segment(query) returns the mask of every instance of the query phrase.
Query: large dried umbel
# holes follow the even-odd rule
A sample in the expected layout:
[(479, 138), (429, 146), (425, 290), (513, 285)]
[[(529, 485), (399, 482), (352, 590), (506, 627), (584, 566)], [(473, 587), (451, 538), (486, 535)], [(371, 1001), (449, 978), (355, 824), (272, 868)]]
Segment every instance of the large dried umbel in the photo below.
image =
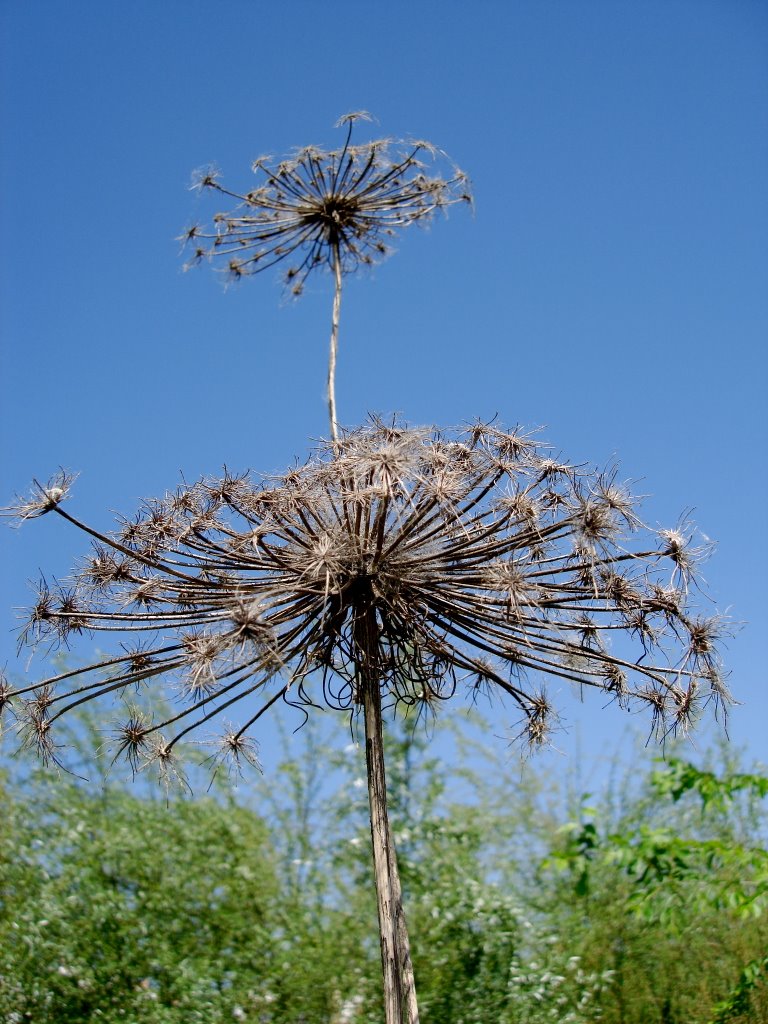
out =
[(346, 126), (346, 138), (341, 149), (326, 151), (309, 146), (274, 165), (268, 156), (255, 161), (252, 169), (264, 179), (260, 185), (245, 193), (234, 192), (219, 183), (217, 172), (209, 170), (198, 174), (195, 185), (238, 201), (235, 210), (215, 214), (212, 230), (196, 224), (187, 229), (181, 239), (194, 250), (190, 265), (207, 258), (221, 262), (231, 279), (241, 279), (280, 264), (287, 264), (285, 280), (294, 295), (300, 295), (308, 276), (317, 268), (329, 268), (335, 279), (328, 379), (328, 397), (331, 437), (338, 439), (335, 393), (335, 373), (343, 276), (386, 256), (397, 229), (429, 221), (435, 213), (457, 203), (472, 201), (465, 173), (451, 164), (445, 177), (428, 173), (430, 167), (445, 161), (445, 156), (428, 141), (396, 142), (383, 138), (358, 145), (350, 144), (354, 122), (371, 118), (366, 112), (358, 112), (344, 116), (336, 127)]
[[(297, 705), (355, 709), (362, 675), (375, 678), (385, 701), (431, 710), (457, 692), (500, 694), (517, 708), (523, 742), (543, 742), (555, 716), (544, 686), (548, 678), (603, 691), (623, 705), (648, 705), (659, 734), (686, 727), (702, 701), (728, 702), (717, 655), (718, 620), (687, 609), (696, 553), (682, 531), (653, 531), (641, 525), (632, 496), (610, 475), (590, 474), (552, 459), (528, 436), (486, 424), (451, 433), (374, 422), (316, 450), (305, 465), (263, 482), (229, 474), (194, 484), (153, 502), (111, 535), (101, 535), (62, 508), (67, 481), (60, 477), (18, 506), (23, 518), (55, 512), (94, 537), (94, 551), (67, 587), (41, 586), (21, 642), (58, 644), (77, 632), (102, 633), (120, 643), (116, 654), (15, 690), (5, 683), (0, 700), (14, 707), (23, 737), (46, 758), (58, 758), (55, 721), (69, 710), (95, 698), (123, 697), (129, 709), (114, 736), (114, 748), (136, 767), (153, 761), (167, 774), (180, 739), (208, 734), (215, 721), (223, 725), (216, 760), (254, 761), (250, 729), (279, 698)], [(162, 721), (141, 710), (142, 698), (164, 682), (173, 689), (180, 704)], [(236, 727), (228, 722), (236, 704), (243, 717)]]

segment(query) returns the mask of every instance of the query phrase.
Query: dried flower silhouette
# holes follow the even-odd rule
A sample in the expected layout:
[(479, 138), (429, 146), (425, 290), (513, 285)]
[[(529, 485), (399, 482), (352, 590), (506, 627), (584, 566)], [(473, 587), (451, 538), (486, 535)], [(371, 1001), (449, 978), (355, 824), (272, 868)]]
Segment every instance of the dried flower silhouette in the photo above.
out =
[[(62, 508), (67, 482), (61, 475), (17, 507), (22, 519), (54, 512), (94, 537), (93, 553), (67, 586), (42, 585), (20, 638), (23, 644), (60, 644), (76, 633), (107, 633), (122, 643), (119, 653), (14, 691), (6, 685), (4, 703), (24, 697), (17, 711), (25, 741), (46, 758), (58, 758), (54, 727), (61, 714), (90, 699), (130, 695), (130, 712), (115, 734), (114, 750), (138, 766), (152, 761), (165, 772), (181, 739), (220, 720), (239, 703), (244, 719), (236, 728), (227, 722), (219, 739), (220, 753), (238, 764), (254, 757), (248, 732), (278, 698), (301, 707), (355, 708), (366, 685), (375, 688), (383, 701), (432, 710), (457, 692), (501, 694), (518, 710), (522, 739), (534, 745), (546, 740), (556, 714), (543, 684), (550, 678), (604, 691), (623, 705), (648, 704), (659, 734), (686, 729), (702, 701), (728, 702), (716, 652), (720, 622), (688, 611), (688, 593), (697, 553), (679, 530), (654, 532), (642, 527), (632, 498), (611, 476), (591, 475), (551, 459), (528, 436), (484, 425), (454, 435), (375, 422), (317, 450), (305, 465), (276, 480), (255, 483), (243, 475), (200, 481), (147, 506), (112, 535), (99, 534)], [(165, 681), (180, 700), (179, 709), (161, 722), (138, 710), (142, 695)]]
[(371, 118), (366, 112), (357, 112), (341, 118), (336, 127), (346, 126), (346, 139), (341, 149), (325, 151), (309, 146), (274, 165), (268, 156), (254, 161), (253, 170), (264, 178), (264, 183), (241, 195), (222, 186), (215, 171), (208, 170), (197, 175), (195, 187), (212, 190), (237, 201), (238, 206), (230, 212), (216, 214), (210, 231), (196, 224), (187, 229), (181, 240), (193, 248), (192, 265), (208, 257), (223, 262), (230, 278), (241, 279), (286, 262), (285, 280), (294, 295), (300, 294), (309, 275), (320, 267), (332, 271), (335, 281), (328, 380), (328, 396), (331, 437), (338, 438), (335, 392), (335, 373), (343, 276), (380, 260), (390, 252), (390, 242), (398, 229), (429, 221), (435, 213), (457, 203), (471, 201), (467, 176), (453, 165), (446, 177), (428, 175), (427, 168), (445, 156), (427, 141), (397, 142), (384, 138), (358, 145), (350, 144), (354, 123)]
[[(236, 771), (259, 762), (252, 728), (281, 699), (304, 710), (317, 705), (363, 712), (387, 1024), (417, 1024), (419, 1016), (394, 843), (388, 820), (382, 721), (382, 707), (391, 703), (430, 713), (457, 693), (499, 695), (517, 710), (519, 740), (533, 747), (546, 741), (557, 714), (544, 684), (552, 679), (602, 691), (623, 706), (647, 705), (658, 735), (687, 728), (704, 702), (727, 706), (729, 696), (720, 671), (717, 647), (723, 624), (688, 608), (697, 552), (682, 530), (651, 531), (642, 525), (633, 498), (611, 475), (592, 475), (552, 459), (528, 436), (483, 424), (455, 434), (373, 422), (317, 449), (305, 465), (261, 483), (236, 475), (197, 482), (146, 506), (109, 536), (91, 528), (61, 507), (71, 481), (62, 473), (16, 506), (22, 521), (55, 513), (93, 537), (93, 552), (66, 587), (42, 584), (21, 635), (22, 644), (57, 646), (78, 633), (107, 634), (121, 651), (17, 689), (0, 680), (0, 707), (11, 707), (24, 743), (47, 761), (61, 762), (55, 724), (67, 712), (92, 699), (123, 697), (127, 710), (111, 736), (113, 758), (125, 757), (134, 770), (154, 766), (166, 782), (185, 781), (177, 744), (220, 725), (212, 764)], [(178, 699), (178, 709), (158, 721), (142, 701), (164, 683)], [(242, 717), (236, 726), (227, 717), (237, 708)]]
[[(213, 171), (200, 175), (199, 186), (238, 201), (235, 211), (217, 214), (211, 231), (193, 225), (183, 238), (193, 249), (192, 261), (217, 260), (238, 280), (282, 263), (290, 290), (298, 295), (314, 269), (328, 268), (334, 279), (328, 382), (330, 441), (281, 477), (258, 480), (226, 472), (148, 502), (111, 534), (98, 531), (65, 510), (73, 478), (63, 471), (10, 509), (21, 522), (56, 514), (91, 537), (93, 551), (63, 585), (42, 580), (20, 635), (20, 647), (54, 649), (81, 634), (105, 638), (111, 652), (83, 665), (16, 686), (0, 675), (0, 714), (10, 715), (25, 746), (58, 765), (66, 758), (56, 730), (61, 716), (93, 700), (121, 701), (124, 709), (106, 745), (136, 772), (154, 767), (167, 783), (186, 779), (179, 753), (190, 741), (213, 744), (212, 771), (258, 767), (256, 733), (261, 718), (281, 699), (305, 712), (319, 706), (358, 713), (363, 720), (387, 1024), (418, 1024), (418, 1010), (394, 844), (388, 817), (381, 711), (389, 705), (428, 715), (456, 695), (498, 697), (513, 711), (515, 739), (531, 748), (546, 742), (558, 718), (548, 682), (596, 690), (626, 708), (648, 707), (657, 736), (686, 731), (706, 702), (725, 709), (730, 701), (717, 654), (723, 621), (694, 609), (696, 563), (701, 554), (689, 529), (651, 530), (640, 519), (637, 502), (612, 473), (591, 473), (558, 461), (528, 435), (483, 423), (464, 430), (414, 429), (377, 420), (352, 431), (338, 428), (335, 377), (343, 276), (384, 256), (396, 231), (470, 198), (466, 177), (455, 166), (443, 177), (427, 173), (445, 157), (428, 143), (379, 140), (352, 146), (353, 127), (365, 114), (344, 117), (345, 141), (339, 150), (304, 149), (275, 165), (266, 157), (253, 164), (263, 183), (243, 195), (223, 187)], [(173, 699), (162, 714), (153, 711), (158, 693)]]

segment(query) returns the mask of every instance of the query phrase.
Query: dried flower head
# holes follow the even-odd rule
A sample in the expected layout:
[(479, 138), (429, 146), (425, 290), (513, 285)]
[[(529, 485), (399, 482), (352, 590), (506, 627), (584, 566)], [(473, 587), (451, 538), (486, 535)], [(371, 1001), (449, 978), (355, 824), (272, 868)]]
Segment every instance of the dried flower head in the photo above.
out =
[(4, 673), (0, 671), (0, 737), (2, 736), (6, 719), (13, 711), (13, 705), (12, 696), (14, 689), (6, 677)]
[(19, 521), (40, 517), (51, 511), (66, 499), (76, 476), (61, 469), (44, 485), (34, 479), (30, 494), (25, 498), (18, 498), (16, 504), (4, 510), (4, 514), (13, 516)]
[(211, 783), (223, 766), (230, 781), (244, 778), (246, 768), (252, 768), (262, 773), (262, 767), (258, 756), (259, 750), (258, 745), (252, 737), (246, 735), (237, 727), (228, 722), (224, 726), (221, 734), (212, 738), (216, 748), (214, 753), (205, 761), (213, 766)]
[(437, 211), (471, 199), (466, 175), (454, 166), (445, 177), (428, 174), (429, 167), (444, 155), (425, 141), (397, 142), (384, 138), (352, 146), (352, 133), (355, 122), (372, 119), (363, 111), (343, 116), (336, 127), (346, 127), (345, 143), (338, 149), (326, 151), (310, 146), (298, 150), (294, 156), (274, 163), (267, 156), (255, 160), (253, 170), (263, 179), (254, 189), (240, 194), (222, 186), (215, 171), (208, 170), (197, 173), (194, 188), (213, 190), (238, 202), (233, 211), (216, 214), (210, 231), (194, 224), (180, 239), (193, 249), (192, 263), (211, 257), (223, 263), (228, 274), (236, 280), (286, 262), (285, 282), (297, 296), (309, 275), (315, 268), (326, 267), (346, 274), (377, 261), (388, 253), (390, 240), (399, 228), (428, 221)]
[(457, 203), (472, 202), (467, 176), (452, 164), (444, 177), (430, 172), (431, 167), (447, 160), (444, 154), (426, 141), (405, 142), (380, 139), (352, 146), (353, 124), (371, 117), (364, 111), (343, 116), (336, 127), (347, 127), (343, 147), (328, 151), (308, 146), (274, 165), (268, 156), (254, 161), (253, 169), (261, 178), (260, 185), (242, 194), (221, 186), (215, 171), (197, 173), (194, 188), (212, 190), (237, 202), (235, 210), (215, 214), (210, 230), (195, 224), (186, 230), (180, 240), (194, 251), (188, 267), (206, 258), (223, 265), (230, 279), (239, 280), (280, 264), (287, 264), (284, 280), (294, 296), (300, 295), (309, 275), (316, 269), (328, 268), (335, 277), (327, 389), (331, 438), (338, 439), (335, 391), (335, 376), (343, 276), (380, 260), (390, 252), (390, 243), (397, 230), (415, 223), (426, 224), (437, 212)]
[[(29, 702), (25, 719), (28, 741), (44, 754), (52, 750), (50, 732), (59, 717), (85, 701), (133, 690), (128, 720), (116, 733), (116, 748), (135, 765), (153, 761), (166, 777), (181, 776), (173, 755), (179, 740), (219, 719), (224, 731), (214, 763), (228, 757), (236, 768), (256, 760), (248, 730), (280, 699), (301, 707), (357, 708), (363, 678), (374, 678), (385, 701), (432, 710), (457, 692), (501, 694), (518, 707), (527, 744), (543, 742), (556, 715), (543, 686), (547, 679), (605, 691), (623, 706), (648, 705), (659, 733), (687, 728), (694, 708), (704, 700), (727, 702), (716, 650), (722, 622), (689, 612), (685, 587), (693, 570), (689, 541), (644, 528), (627, 493), (605, 485), (605, 477), (552, 461), (528, 435), (483, 424), (455, 433), (374, 422), (316, 450), (306, 464), (278, 478), (256, 482), (244, 476), (201, 481), (147, 505), (130, 530), (101, 536), (57, 505), (52, 510), (95, 538), (95, 551), (66, 592), (47, 587), (31, 615), (30, 641), (60, 641), (76, 628), (123, 639), (123, 653), (13, 691)], [(180, 695), (180, 703), (161, 720), (150, 720), (137, 706), (163, 682)], [(224, 719), (237, 704), (244, 718), (236, 728)], [(125, 642), (132, 632), (143, 642)]]

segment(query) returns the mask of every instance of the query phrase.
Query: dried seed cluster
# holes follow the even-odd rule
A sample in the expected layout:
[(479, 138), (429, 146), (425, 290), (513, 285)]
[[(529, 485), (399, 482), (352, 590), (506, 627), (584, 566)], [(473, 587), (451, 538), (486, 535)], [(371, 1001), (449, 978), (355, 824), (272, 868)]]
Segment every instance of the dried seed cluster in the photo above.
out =
[(192, 249), (191, 265), (210, 257), (223, 262), (230, 277), (238, 279), (287, 261), (285, 279), (294, 294), (299, 295), (309, 274), (317, 267), (335, 268), (337, 262), (343, 275), (385, 257), (396, 229), (428, 220), (438, 211), (458, 202), (471, 202), (467, 177), (454, 166), (446, 176), (430, 175), (427, 170), (444, 156), (427, 141), (397, 142), (383, 138), (359, 145), (351, 145), (352, 124), (371, 117), (361, 112), (344, 116), (336, 126), (347, 126), (346, 140), (341, 149), (326, 151), (313, 147), (302, 148), (294, 157), (273, 164), (270, 157), (258, 158), (252, 168), (264, 182), (247, 193), (233, 192), (219, 183), (217, 171), (207, 170), (197, 175), (195, 187), (212, 190), (237, 201), (235, 210), (215, 214), (212, 229), (196, 224), (187, 229), (180, 240)]
[[(105, 633), (120, 644), (120, 653), (19, 689), (1, 682), (0, 706), (11, 708), (25, 741), (47, 759), (58, 758), (54, 724), (66, 711), (94, 698), (127, 695), (127, 715), (114, 734), (114, 750), (136, 768), (150, 762), (172, 776), (177, 742), (219, 721), (223, 730), (215, 760), (256, 764), (256, 747), (247, 732), (276, 701), (354, 709), (362, 672), (374, 672), (386, 701), (430, 711), (457, 691), (503, 695), (519, 709), (522, 739), (534, 745), (546, 740), (556, 716), (543, 684), (556, 679), (606, 692), (623, 706), (649, 705), (658, 734), (686, 728), (703, 701), (729, 702), (716, 651), (722, 622), (690, 611), (688, 595), (698, 553), (683, 530), (653, 531), (641, 524), (634, 499), (612, 474), (591, 474), (553, 459), (528, 435), (483, 424), (454, 433), (373, 422), (317, 449), (306, 463), (279, 478), (259, 481), (227, 473), (220, 479), (201, 481), (153, 502), (111, 535), (100, 535), (61, 507), (69, 480), (61, 476), (17, 506), (23, 519), (54, 512), (93, 536), (93, 551), (67, 587), (42, 585), (22, 634), (23, 644), (63, 643), (74, 633)], [(141, 709), (142, 699), (164, 682), (177, 692), (182, 702), (162, 721)], [(243, 720), (236, 727), (224, 719), (237, 704)]]

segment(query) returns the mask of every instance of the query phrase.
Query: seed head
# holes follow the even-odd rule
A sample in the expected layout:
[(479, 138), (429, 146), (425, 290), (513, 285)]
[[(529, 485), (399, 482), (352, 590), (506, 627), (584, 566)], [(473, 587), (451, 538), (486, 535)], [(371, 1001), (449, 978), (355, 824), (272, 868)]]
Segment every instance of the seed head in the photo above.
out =
[(0, 672), (0, 736), (2, 736), (4, 725), (4, 720), (8, 714), (12, 714), (13, 710), (13, 705), (12, 696), (14, 689), (3, 672)]
[(457, 203), (471, 201), (467, 177), (450, 163), (445, 177), (431, 173), (434, 166), (447, 161), (441, 152), (425, 141), (403, 142), (381, 139), (352, 146), (353, 127), (359, 120), (371, 120), (363, 111), (342, 117), (337, 126), (347, 129), (344, 144), (338, 149), (326, 151), (310, 146), (275, 164), (269, 156), (257, 159), (252, 166), (260, 181), (255, 188), (240, 194), (221, 185), (218, 173), (207, 169), (197, 174), (193, 187), (218, 193), (238, 202), (232, 211), (215, 214), (212, 230), (193, 225), (179, 239), (193, 250), (189, 266), (209, 257), (219, 262), (235, 281), (282, 263), (288, 265), (283, 279), (294, 295), (299, 295), (309, 274), (317, 268), (339, 266), (343, 275), (380, 261), (390, 250), (390, 244), (398, 229), (430, 220), (435, 213)]
[[(168, 502), (147, 502), (127, 537), (124, 525), (113, 536), (100, 535), (67, 513), (66, 518), (96, 537), (95, 553), (63, 596), (43, 587), (23, 640), (34, 644), (74, 627), (122, 639), (122, 653), (12, 692), (32, 699), (27, 721), (45, 757), (50, 729), (71, 706), (134, 688), (137, 707), (166, 681), (181, 703), (160, 722), (134, 710), (116, 736), (116, 750), (135, 766), (153, 763), (166, 780), (181, 776), (173, 756), (178, 741), (239, 707), (244, 717), (238, 726), (226, 724), (215, 765), (227, 754), (238, 768), (256, 758), (247, 732), (280, 698), (305, 710), (320, 705), (355, 711), (363, 672), (374, 673), (386, 701), (431, 713), (457, 693), (500, 695), (523, 715), (519, 737), (532, 746), (546, 739), (557, 716), (543, 686), (547, 679), (606, 692), (623, 707), (649, 706), (659, 732), (686, 727), (692, 708), (703, 700), (729, 701), (719, 670), (720, 619), (695, 614), (686, 592), (667, 583), (670, 566), (679, 575), (682, 549), (670, 532), (645, 528), (627, 492), (619, 500), (599, 475), (552, 460), (526, 436), (490, 425), (452, 433), (375, 421), (315, 450), (307, 462), (278, 478), (255, 481), (245, 476), (199, 481), (173, 497), (173, 529), (168, 526)], [(693, 558), (686, 554), (685, 580), (693, 578)]]
[(72, 484), (76, 478), (76, 474), (71, 474), (62, 469), (45, 484), (41, 484), (37, 480), (33, 480), (33, 486), (27, 498), (18, 498), (15, 504), (0, 510), (3, 515), (22, 521), (42, 516), (58, 507), (67, 496)]

